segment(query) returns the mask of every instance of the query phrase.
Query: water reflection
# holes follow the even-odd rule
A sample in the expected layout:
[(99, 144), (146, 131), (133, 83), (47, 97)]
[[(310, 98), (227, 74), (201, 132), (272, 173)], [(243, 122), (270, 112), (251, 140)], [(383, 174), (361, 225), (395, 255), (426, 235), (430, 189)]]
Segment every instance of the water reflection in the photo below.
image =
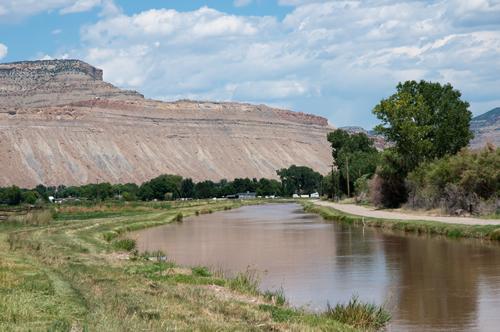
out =
[(304, 213), (293, 204), (246, 207), (236, 210), (186, 219), (185, 223), (164, 226), (136, 233), (140, 250), (163, 249), (173, 259), (181, 264), (220, 267), (229, 272), (243, 271), (249, 266), (261, 271), (262, 287), (266, 289), (283, 287), (290, 302), (295, 305), (308, 305), (312, 310), (324, 308), (327, 302), (334, 303), (346, 301), (356, 292), (362, 300), (388, 304), (394, 317), (391, 327), (393, 331), (410, 330), (497, 331), (500, 324), (500, 246), (474, 241), (463, 241), (392, 234), (371, 228), (354, 227), (333, 223), (326, 223), (316, 216)]

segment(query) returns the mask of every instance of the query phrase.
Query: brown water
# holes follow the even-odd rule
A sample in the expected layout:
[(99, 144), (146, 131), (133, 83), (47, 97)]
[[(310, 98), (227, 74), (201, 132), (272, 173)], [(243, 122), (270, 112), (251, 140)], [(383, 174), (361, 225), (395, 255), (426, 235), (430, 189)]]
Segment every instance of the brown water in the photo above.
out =
[(283, 288), (288, 300), (292, 305), (305, 306), (312, 310), (324, 309), (327, 303), (345, 302), (355, 293), (362, 300), (386, 305), (393, 315), (390, 331), (500, 331), (500, 246), (486, 241), (460, 240), (420, 236), (408, 236), (384, 232), (371, 228), (356, 227), (324, 222), (319, 216), (303, 213), (299, 205), (291, 204), (270, 204), (272, 205), (250, 206), (234, 210), (189, 218), (183, 222), (140, 231), (134, 234), (140, 250), (153, 250), (160, 249), (166, 252), (169, 258), (182, 265), (203, 265), (235, 272), (245, 271), (248, 266), (260, 272), (262, 290)]

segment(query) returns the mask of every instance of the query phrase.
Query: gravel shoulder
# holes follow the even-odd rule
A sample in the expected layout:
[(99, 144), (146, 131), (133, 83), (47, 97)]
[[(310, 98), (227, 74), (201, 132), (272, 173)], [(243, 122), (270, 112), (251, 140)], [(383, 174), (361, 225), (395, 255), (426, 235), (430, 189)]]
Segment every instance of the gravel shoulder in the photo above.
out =
[(433, 221), (452, 224), (475, 225), (500, 225), (500, 219), (484, 219), (464, 217), (456, 217), (448, 216), (444, 217), (440, 216), (431, 216), (412, 214), (408, 214), (397, 212), (380, 210), (376, 210), (372, 208), (351, 204), (342, 204), (325, 201), (310, 201), (319, 206), (330, 207), (345, 213), (361, 216), (375, 218), (397, 220), (428, 221)]

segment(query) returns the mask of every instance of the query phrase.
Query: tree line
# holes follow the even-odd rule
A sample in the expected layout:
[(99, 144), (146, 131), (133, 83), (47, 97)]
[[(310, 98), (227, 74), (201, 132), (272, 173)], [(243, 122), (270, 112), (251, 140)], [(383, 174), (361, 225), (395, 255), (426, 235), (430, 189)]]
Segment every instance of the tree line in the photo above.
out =
[(0, 188), (0, 204), (14, 205), (23, 204), (33, 204), (47, 202), (51, 196), (57, 199), (68, 198), (76, 198), (94, 201), (117, 199), (128, 201), (143, 200), (141, 201), (187, 199), (204, 199), (216, 197), (224, 197), (241, 193), (252, 192), (259, 196), (276, 196), (289, 197), (295, 194), (310, 194), (316, 192), (322, 192), (322, 175), (308, 167), (294, 165), (276, 171), (280, 180), (263, 178), (259, 179), (237, 178), (231, 181), (221, 180), (217, 182), (209, 180), (196, 182), (189, 178), (184, 178), (180, 176), (167, 174), (156, 177), (139, 185), (133, 183), (121, 184), (102, 183), (77, 186), (49, 186), (39, 185), (31, 189), (22, 189), (16, 186)]
[(350, 134), (342, 130), (336, 130), (326, 136), (331, 145), (334, 163), (332, 171), (325, 177), (327, 193), (330, 197), (355, 196), (359, 199), (369, 201), (375, 205), (393, 208), (404, 204), (416, 208), (444, 208), (449, 212), (464, 210), (470, 213), (481, 213), (481, 207), (488, 206), (488, 212), (498, 210), (498, 199), (500, 191), (500, 153), (498, 148), (489, 146), (481, 151), (470, 151), (467, 147), (474, 134), (470, 130), (471, 113), (468, 102), (461, 100), (461, 93), (450, 85), (423, 81), (408, 81), (397, 85), (395, 93), (374, 107), (373, 112), (381, 123), (375, 127), (375, 132), (384, 136), (391, 146), (379, 152), (365, 133)]

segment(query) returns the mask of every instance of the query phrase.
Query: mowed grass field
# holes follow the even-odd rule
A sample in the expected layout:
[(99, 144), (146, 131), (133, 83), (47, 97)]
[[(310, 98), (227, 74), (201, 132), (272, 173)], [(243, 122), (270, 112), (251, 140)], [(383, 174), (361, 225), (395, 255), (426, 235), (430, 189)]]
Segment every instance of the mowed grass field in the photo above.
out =
[[(182, 220), (186, 217), (235, 208), (250, 202), (220, 201), (191, 201), (187, 202), (159, 203), (105, 204), (82, 206), (60, 206), (56, 212), (38, 211), (0, 221), (0, 331), (226, 331), (260, 330), (265, 331), (350, 331), (355, 329), (341, 323), (327, 313), (317, 314), (289, 307), (280, 293), (260, 293), (256, 280), (244, 272), (231, 279), (202, 267), (180, 267), (164, 258), (164, 253), (143, 254), (135, 252), (133, 241), (126, 240), (127, 232)], [(262, 201), (254, 201), (250, 204), (266, 203)]]

